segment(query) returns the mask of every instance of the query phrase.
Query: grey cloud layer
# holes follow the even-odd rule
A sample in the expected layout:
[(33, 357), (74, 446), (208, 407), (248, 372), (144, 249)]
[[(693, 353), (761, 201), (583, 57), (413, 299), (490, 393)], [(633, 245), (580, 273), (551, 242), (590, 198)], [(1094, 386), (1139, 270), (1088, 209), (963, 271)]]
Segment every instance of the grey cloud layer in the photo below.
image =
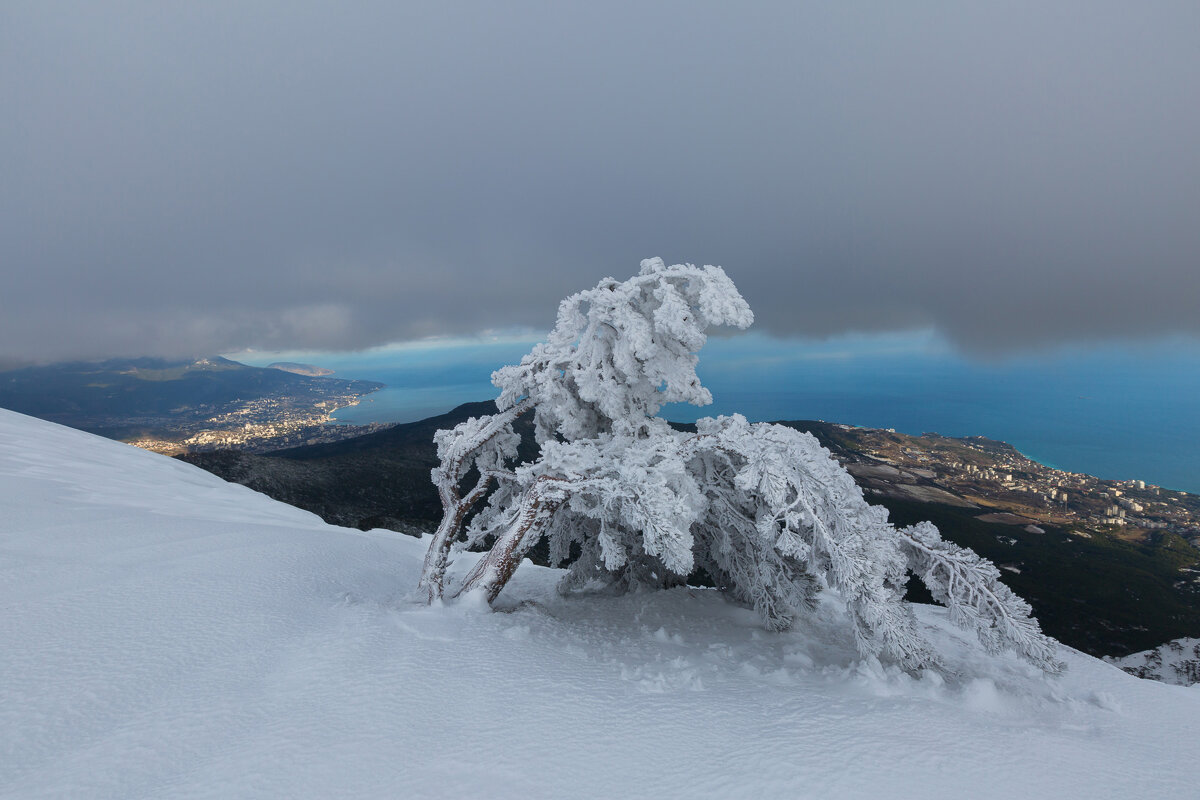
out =
[(289, 4), (187, 6), (29, 4), (0, 11), (0, 150), (5, 156), (0, 192), (0, 358), (57, 358), (119, 354), (200, 354), (246, 347), (352, 348), (410, 337), (509, 326), (550, 327), (557, 299), (608, 274), (624, 277), (646, 256), (725, 265), (770, 332), (808, 334), (935, 325), (968, 349), (997, 350), (1088, 338), (1200, 333), (1200, 105), (1196, 100), (1200, 6), (1194, 3), (1033, 3), (983, 9), (957, 4), (667, 4)]

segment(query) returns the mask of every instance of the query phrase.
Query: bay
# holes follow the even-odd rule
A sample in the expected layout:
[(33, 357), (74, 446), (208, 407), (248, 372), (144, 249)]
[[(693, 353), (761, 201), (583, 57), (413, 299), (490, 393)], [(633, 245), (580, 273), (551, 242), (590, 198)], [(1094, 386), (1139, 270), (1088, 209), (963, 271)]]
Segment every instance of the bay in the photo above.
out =
[[(753, 421), (816, 419), (917, 434), (935, 432), (950, 436), (980, 435), (1008, 442), (1033, 459), (1057, 468), (1115, 479), (1137, 479), (1176, 490), (1200, 492), (1200, 344), (1192, 340), (1169, 340), (1139, 344), (1105, 344), (990, 359), (962, 355), (931, 331), (901, 334), (843, 336), (819, 342), (781, 339), (755, 334), (709, 340), (697, 371), (715, 399), (710, 407), (667, 406), (662, 415), (674, 421), (693, 421), (700, 416), (741, 413)], [(409, 422), (446, 411), (460, 403), (495, 397), (489, 376), (495, 368), (518, 361), (537, 339), (521, 336), (487, 340), (455, 340), (389, 347), (357, 353), (232, 354), (232, 358), (262, 366), (273, 360), (301, 360), (334, 369), (338, 377), (381, 381), (388, 387), (333, 415), (340, 423)]]

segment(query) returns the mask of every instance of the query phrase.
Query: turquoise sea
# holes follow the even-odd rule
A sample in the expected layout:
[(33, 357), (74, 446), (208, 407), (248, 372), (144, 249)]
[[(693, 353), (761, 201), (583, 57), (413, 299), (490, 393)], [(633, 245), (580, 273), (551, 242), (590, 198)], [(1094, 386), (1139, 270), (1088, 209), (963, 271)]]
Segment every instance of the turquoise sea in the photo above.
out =
[[(1136, 478), (1173, 489), (1200, 493), (1200, 344), (1193, 340), (1160, 341), (1139, 345), (1100, 345), (994, 359), (971, 358), (956, 351), (931, 332), (898, 335), (846, 336), (820, 342), (775, 339), (755, 334), (711, 339), (701, 354), (698, 372), (715, 397), (710, 407), (670, 406), (662, 413), (674, 421), (690, 421), (700, 416), (739, 412), (752, 420), (819, 419), (917, 434), (934, 431), (949, 436), (981, 435), (1009, 442), (1035, 460), (1062, 469), (1118, 479)], [(537, 339), (520, 336), (500, 339), (440, 341), (381, 348), (357, 353), (230, 354), (245, 363), (264, 365), (275, 360), (303, 361), (334, 369), (338, 377), (380, 380), (387, 388), (334, 415), (338, 422), (350, 423), (412, 421), (445, 411), (462, 402), (495, 397), (488, 377), (495, 368), (518, 360)]]

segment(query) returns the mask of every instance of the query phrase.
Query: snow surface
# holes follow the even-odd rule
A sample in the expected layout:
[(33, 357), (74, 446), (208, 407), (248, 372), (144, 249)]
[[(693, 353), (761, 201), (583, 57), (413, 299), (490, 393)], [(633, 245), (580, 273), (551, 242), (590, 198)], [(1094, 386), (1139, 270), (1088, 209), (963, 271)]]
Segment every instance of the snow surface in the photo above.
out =
[(1200, 639), (1186, 637), (1170, 641), (1158, 647), (1119, 658), (1108, 658), (1107, 661), (1136, 676), (1184, 686), (1200, 684)]
[(617, 597), (558, 598), (552, 587), (561, 572), (524, 565), (500, 598), (508, 614), (466, 604), (431, 608), (413, 602), (424, 543), (392, 532), (345, 530), (174, 460), (0, 409), (0, 797), (641, 797), (1195, 797), (1200, 795), (1200, 687), (1183, 688), (1135, 678), (1100, 661), (1063, 647), (1068, 673), (1052, 680), (1012, 656), (986, 657), (971, 634), (948, 627), (943, 610), (922, 607), (917, 614), (960, 677), (914, 677), (859, 660), (835, 603), (789, 634), (766, 633), (754, 614), (699, 588)]

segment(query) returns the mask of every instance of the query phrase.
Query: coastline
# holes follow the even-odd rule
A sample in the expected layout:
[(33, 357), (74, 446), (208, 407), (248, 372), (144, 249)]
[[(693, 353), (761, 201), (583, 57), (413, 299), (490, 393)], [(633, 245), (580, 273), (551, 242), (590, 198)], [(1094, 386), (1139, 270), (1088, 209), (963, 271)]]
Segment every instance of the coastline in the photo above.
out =
[[(740, 413), (753, 421), (788, 419), (824, 419), (875, 428), (891, 428), (915, 435), (932, 430), (953, 436), (983, 435), (1011, 443), (1047, 467), (1122, 480), (1135, 479), (1200, 494), (1200, 419), (1194, 398), (1200, 396), (1200, 355), (1167, 341), (1138, 351), (1100, 345), (1075, 352), (1026, 355), (995, 363), (972, 362), (950, 350), (883, 351), (897, 336), (868, 337), (840, 358), (816, 358), (834, 345), (750, 334), (728, 339), (714, 338), (706, 345), (697, 371), (715, 400), (706, 408), (666, 406), (661, 414), (672, 421), (691, 422), (700, 416)], [(341, 378), (381, 381), (387, 386), (352, 409), (333, 414), (334, 425), (409, 422), (442, 413), (462, 403), (495, 397), (489, 376), (496, 367), (518, 361), (527, 349), (527, 344), (475, 345), (400, 348), (377, 354), (291, 354), (289, 358), (333, 368)]]

